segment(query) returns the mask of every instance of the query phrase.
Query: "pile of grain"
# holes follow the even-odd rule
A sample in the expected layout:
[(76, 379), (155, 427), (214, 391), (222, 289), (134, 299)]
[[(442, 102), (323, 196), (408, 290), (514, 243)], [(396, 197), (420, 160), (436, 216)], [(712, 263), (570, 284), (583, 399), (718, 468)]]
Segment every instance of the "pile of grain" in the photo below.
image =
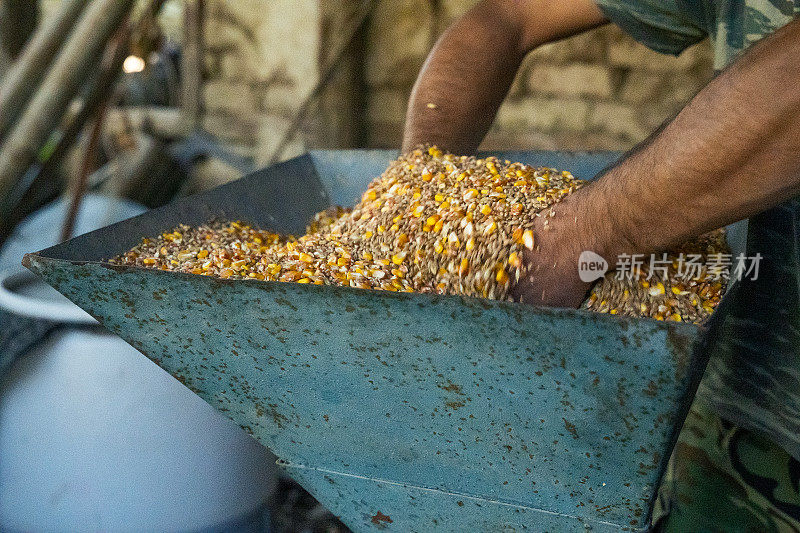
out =
[[(141, 244), (111, 262), (234, 279), (240, 278), (305, 283), (345, 285), (365, 289), (452, 294), (507, 300), (513, 283), (520, 278), (522, 249), (534, 247), (533, 221), (538, 214), (585, 183), (565, 171), (533, 167), (492, 158), (457, 157), (432, 147), (409, 152), (393, 162), (383, 174), (372, 182), (354, 209), (333, 208), (319, 214), (300, 238), (285, 238), (235, 222), (217, 221), (197, 227), (183, 226)], [(677, 279), (677, 252), (706, 254), (725, 251), (720, 231), (689, 243), (669, 256), (673, 265), (665, 278), (660, 272), (649, 279), (617, 280), (613, 271), (596, 284), (584, 307), (601, 312), (675, 320), (702, 321), (714, 310), (724, 286), (704, 274), (695, 280)]]

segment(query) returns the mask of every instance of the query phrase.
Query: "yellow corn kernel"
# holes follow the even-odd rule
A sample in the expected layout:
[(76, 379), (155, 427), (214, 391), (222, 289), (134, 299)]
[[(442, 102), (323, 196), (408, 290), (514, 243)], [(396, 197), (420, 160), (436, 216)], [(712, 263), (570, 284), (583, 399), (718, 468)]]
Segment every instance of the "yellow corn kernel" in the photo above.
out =
[(462, 258), (461, 262), (459, 266), (459, 275), (461, 276), (465, 276), (469, 271), (469, 262), (467, 258)]
[(495, 278), (497, 282), (501, 284), (507, 284), (510, 278), (504, 268), (498, 268)]
[(533, 250), (534, 246), (534, 236), (532, 230), (527, 230), (523, 232), (522, 238), (522, 242), (525, 247), (529, 250)]

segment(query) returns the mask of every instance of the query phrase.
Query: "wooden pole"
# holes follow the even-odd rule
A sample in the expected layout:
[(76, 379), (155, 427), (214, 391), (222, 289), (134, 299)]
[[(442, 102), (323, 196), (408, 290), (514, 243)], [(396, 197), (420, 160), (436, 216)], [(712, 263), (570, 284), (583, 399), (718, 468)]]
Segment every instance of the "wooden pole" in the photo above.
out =
[(89, 175), (96, 169), (97, 151), (108, 101), (103, 102), (97, 112), (92, 126), (89, 131), (88, 141), (81, 162), (76, 178), (72, 185), (70, 192), (70, 201), (62, 229), (60, 241), (65, 241), (72, 237), (75, 223), (87, 186)]
[(33, 94), (54, 57), (89, 0), (65, 0), (61, 5), (59, 11), (42, 24), (23, 49), (20, 56), (10, 67), (0, 87), (0, 140), (4, 137), (14, 122), (20, 115), (29, 99)]
[(204, 0), (185, 0), (184, 5), (184, 40), (182, 52), (181, 76), (182, 89), (181, 106), (192, 129), (199, 129), (202, 121), (202, 82), (204, 41), (203, 34)]
[(38, 150), (61, 119), (67, 107), (96, 63), (109, 38), (133, 6), (135, 0), (94, 0), (89, 6), (55, 60), (50, 70), (19, 121), (11, 131), (0, 149), (0, 200), (6, 196), (36, 158)]

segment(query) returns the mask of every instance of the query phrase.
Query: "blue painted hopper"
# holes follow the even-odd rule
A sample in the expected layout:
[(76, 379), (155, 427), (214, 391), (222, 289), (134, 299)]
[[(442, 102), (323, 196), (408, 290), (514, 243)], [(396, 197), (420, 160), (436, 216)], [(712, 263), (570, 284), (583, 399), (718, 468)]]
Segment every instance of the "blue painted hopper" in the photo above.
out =
[[(655, 491), (704, 364), (691, 356), (698, 329), (693, 326), (452, 296), (408, 294), (251, 280), (237, 281), (112, 265), (102, 261), (181, 223), (199, 224), (216, 217), (242, 220), (279, 233), (301, 233), (312, 215), (332, 204), (353, 205), (372, 178), (379, 175), (396, 153), (387, 151), (317, 151), (262, 170), (231, 183), (25, 257), (28, 267), (270, 448), (288, 472), (355, 531), (384, 530), (409, 531), (610, 531), (646, 529)], [(502, 158), (571, 170), (578, 177), (591, 178), (620, 154), (611, 153), (502, 152)]]

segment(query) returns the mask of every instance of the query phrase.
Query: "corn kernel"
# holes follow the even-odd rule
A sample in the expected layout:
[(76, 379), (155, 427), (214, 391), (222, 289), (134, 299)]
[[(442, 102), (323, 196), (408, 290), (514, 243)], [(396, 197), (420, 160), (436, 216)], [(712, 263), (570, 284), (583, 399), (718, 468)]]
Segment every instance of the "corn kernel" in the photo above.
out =
[(525, 230), (522, 235), (522, 242), (525, 247), (529, 250), (533, 250), (534, 246), (534, 236), (532, 230)]

